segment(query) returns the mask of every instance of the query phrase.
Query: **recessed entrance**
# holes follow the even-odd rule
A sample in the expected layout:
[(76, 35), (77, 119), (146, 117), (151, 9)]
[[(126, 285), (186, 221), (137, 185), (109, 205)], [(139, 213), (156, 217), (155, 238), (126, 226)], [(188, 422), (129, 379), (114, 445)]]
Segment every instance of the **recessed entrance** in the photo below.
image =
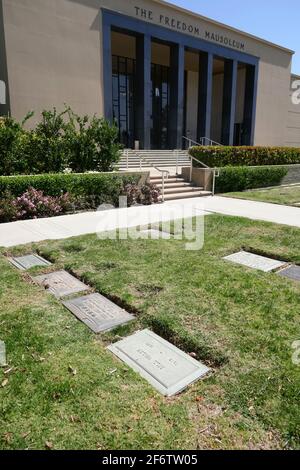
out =
[(134, 144), (134, 122), (135, 116), (134, 107), (135, 85), (135, 70), (136, 64), (134, 59), (130, 58), (113, 55), (112, 60), (112, 65), (113, 105), (113, 117), (119, 129), (119, 141), (127, 148), (132, 148)]
[(151, 149), (168, 149), (169, 135), (169, 108), (170, 90), (169, 67), (158, 64), (152, 64), (151, 69), (152, 93), (152, 102), (151, 125)]
[(170, 100), (170, 46), (156, 42), (152, 42), (151, 47), (151, 131), (151, 149), (169, 149), (169, 122)]
[(127, 148), (135, 148), (137, 141), (140, 149), (165, 150), (182, 149), (192, 141), (211, 145), (217, 142), (223, 145), (252, 145), (254, 133), (256, 92), (258, 64), (256, 59), (241, 53), (233, 52), (204, 42), (196, 41), (184, 35), (176, 35), (161, 28), (155, 28), (152, 32), (144, 28), (143, 22), (135, 21), (123, 29), (120, 18), (113, 18), (114, 23), (105, 26), (104, 64), (108, 66), (104, 68), (105, 96), (105, 114), (108, 119), (116, 121), (119, 131), (119, 141)]

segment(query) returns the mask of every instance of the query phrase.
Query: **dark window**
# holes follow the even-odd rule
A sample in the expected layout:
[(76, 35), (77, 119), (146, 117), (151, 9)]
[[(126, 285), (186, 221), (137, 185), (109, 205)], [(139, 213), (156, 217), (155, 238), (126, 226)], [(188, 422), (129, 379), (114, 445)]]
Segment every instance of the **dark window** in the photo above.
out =
[[(131, 148), (134, 146), (135, 134), (135, 92), (136, 70), (136, 60), (119, 56), (112, 55), (112, 68), (113, 72), (112, 79), (113, 101), (113, 117), (116, 122), (119, 129), (119, 141), (127, 148)], [(156, 64), (151, 64), (151, 76), (152, 84), (151, 88), (152, 98), (151, 121), (151, 147), (154, 149), (169, 149), (169, 118), (170, 96), (170, 71), (169, 67)]]
[(133, 147), (134, 141), (134, 111), (135, 67), (135, 60), (128, 58), (112, 55), (112, 65), (113, 73), (112, 77), (113, 99), (113, 117), (116, 122), (119, 129), (119, 140), (127, 148)]
[(169, 149), (169, 118), (170, 96), (170, 88), (169, 67), (156, 64), (152, 64), (151, 70), (152, 90), (152, 101), (151, 124), (151, 147), (154, 149)]

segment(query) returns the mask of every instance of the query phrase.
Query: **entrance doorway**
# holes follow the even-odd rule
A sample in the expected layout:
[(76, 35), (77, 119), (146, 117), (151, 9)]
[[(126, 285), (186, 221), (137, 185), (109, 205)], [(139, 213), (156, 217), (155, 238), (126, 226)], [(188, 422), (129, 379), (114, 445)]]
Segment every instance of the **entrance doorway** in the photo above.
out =
[(135, 72), (136, 64), (134, 59), (113, 55), (112, 58), (112, 69), (113, 73), (112, 77), (113, 99), (113, 117), (119, 130), (119, 141), (127, 148), (133, 148), (134, 144), (134, 99), (135, 77)]
[[(119, 141), (127, 148), (133, 148), (135, 137), (135, 97), (136, 63), (135, 59), (115, 55), (112, 57), (113, 71), (112, 79), (113, 89), (113, 117), (119, 130)], [(169, 116), (170, 90), (169, 67), (158, 64), (151, 64), (151, 93), (152, 97), (151, 120), (151, 149), (168, 149), (169, 135)]]
[(151, 148), (164, 150), (169, 148), (169, 117), (170, 95), (170, 70), (168, 66), (157, 64), (152, 64), (151, 67), (152, 95), (151, 126)]

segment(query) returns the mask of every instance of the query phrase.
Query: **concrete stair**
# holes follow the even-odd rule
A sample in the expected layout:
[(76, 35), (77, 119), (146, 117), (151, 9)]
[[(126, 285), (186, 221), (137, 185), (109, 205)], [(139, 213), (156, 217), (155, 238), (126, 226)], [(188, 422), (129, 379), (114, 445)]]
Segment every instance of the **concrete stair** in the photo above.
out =
[[(174, 176), (174, 177), (165, 178), (165, 201), (175, 200), (179, 199), (183, 199), (199, 197), (210, 196), (212, 193), (208, 191), (205, 191), (203, 187), (197, 187), (191, 183), (187, 182), (182, 178)], [(150, 180), (152, 184), (155, 184), (158, 188), (162, 189), (162, 177), (151, 177)]]
[[(123, 154), (120, 161), (118, 168), (121, 171), (128, 171), (136, 169), (140, 169), (140, 164), (141, 156), (145, 158), (142, 162), (142, 169), (148, 169), (154, 166), (161, 168), (169, 168), (176, 167), (177, 155), (174, 151), (170, 150), (144, 150), (138, 151), (128, 150), (128, 168), (127, 165), (127, 159), (126, 150)], [(190, 159), (188, 155), (187, 151), (178, 150), (178, 167), (190, 166)]]

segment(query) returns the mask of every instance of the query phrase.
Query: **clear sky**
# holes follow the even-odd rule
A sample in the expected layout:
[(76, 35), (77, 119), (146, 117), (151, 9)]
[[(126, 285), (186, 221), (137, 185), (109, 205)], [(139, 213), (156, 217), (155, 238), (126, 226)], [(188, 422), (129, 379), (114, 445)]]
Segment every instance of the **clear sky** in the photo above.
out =
[(299, 0), (196, 0), (166, 0), (169, 2), (203, 15), (226, 24), (288, 48), (296, 52), (293, 59), (292, 71), (296, 74), (300, 75), (300, 36), (299, 32), (300, 28), (300, 4)]

